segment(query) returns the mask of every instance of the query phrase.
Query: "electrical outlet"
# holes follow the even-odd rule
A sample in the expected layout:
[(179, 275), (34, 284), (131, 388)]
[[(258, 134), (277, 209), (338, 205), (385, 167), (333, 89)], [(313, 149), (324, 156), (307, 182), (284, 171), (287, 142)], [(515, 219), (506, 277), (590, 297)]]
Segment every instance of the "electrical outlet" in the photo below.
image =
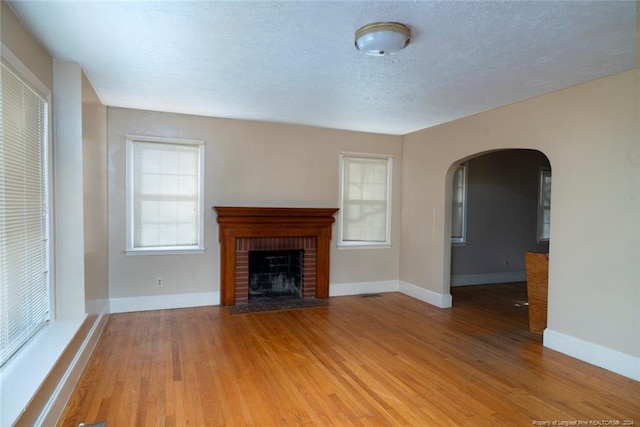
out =
[(159, 287), (163, 287), (163, 278), (161, 277), (157, 277), (156, 280), (156, 286)]

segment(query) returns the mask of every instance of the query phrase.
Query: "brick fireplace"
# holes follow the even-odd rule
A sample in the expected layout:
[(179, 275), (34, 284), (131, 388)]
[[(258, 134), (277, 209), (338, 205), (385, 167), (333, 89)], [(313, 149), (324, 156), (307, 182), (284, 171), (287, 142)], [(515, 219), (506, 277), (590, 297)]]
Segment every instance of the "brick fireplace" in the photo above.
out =
[(249, 255), (251, 251), (273, 251), (302, 250), (302, 298), (329, 298), (329, 271), (331, 228), (337, 208), (273, 208), (251, 207), (226, 207), (214, 206), (219, 226), (219, 237), (221, 248), (221, 306), (249, 303)]

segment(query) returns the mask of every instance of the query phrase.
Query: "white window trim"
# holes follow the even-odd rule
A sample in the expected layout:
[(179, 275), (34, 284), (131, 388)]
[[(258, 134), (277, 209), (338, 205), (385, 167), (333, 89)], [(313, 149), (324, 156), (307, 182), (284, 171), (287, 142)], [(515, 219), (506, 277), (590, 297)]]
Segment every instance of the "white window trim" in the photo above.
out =
[(1, 50), (0, 57), (8, 63), (31, 85), (45, 97), (47, 103), (46, 110), (47, 121), (46, 126), (46, 130), (47, 140), (45, 148), (46, 152), (47, 182), (47, 219), (48, 235), (49, 239), (48, 244), (48, 251), (50, 295), (50, 316), (53, 321), (56, 317), (55, 290), (55, 253), (54, 249), (55, 235), (54, 220), (55, 220), (54, 197), (54, 190), (55, 186), (54, 182), (53, 151), (53, 134), (52, 94), (49, 88), (25, 65), (2, 43), (0, 43)]
[[(49, 88), (6, 46), (0, 42), (0, 58), (8, 64), (35, 90), (46, 99), (46, 112), (45, 110), (46, 121), (45, 134), (47, 139), (44, 145), (46, 166), (46, 186), (45, 191), (47, 200), (45, 208), (48, 244), (47, 249), (48, 276), (47, 280), (49, 285), (49, 321), (40, 331), (45, 328), (56, 319), (55, 288), (54, 277), (55, 279), (54, 224), (54, 208), (53, 149), (52, 143), (53, 139), (52, 130), (52, 124), (53, 120), (51, 104), (52, 102), (52, 94)], [(5, 364), (11, 363), (11, 358)], [(38, 331), (34, 336), (38, 335)]]
[[(382, 249), (391, 247), (391, 223), (392, 201), (392, 182), (393, 162), (394, 156), (385, 154), (360, 153), (356, 152), (340, 152), (339, 159), (339, 180), (340, 184), (338, 226), (339, 236), (337, 244), (337, 248), (341, 250), (356, 249)], [(343, 213), (344, 209), (344, 157), (353, 157), (383, 159), (388, 160), (387, 178), (387, 212), (386, 216), (387, 220), (385, 242), (355, 241), (344, 241)]]
[(76, 321), (70, 334), (59, 333), (63, 329), (69, 327), (70, 321), (58, 319), (55, 302), (55, 281), (54, 220), (55, 213), (53, 201), (54, 189), (53, 171), (52, 96), (50, 89), (16, 56), (2, 43), (0, 43), (0, 56), (32, 86), (45, 97), (47, 104), (46, 114), (47, 120), (47, 127), (45, 132), (47, 136), (46, 148), (47, 174), (47, 209), (48, 245), (50, 321), (48, 325), (43, 328), (0, 369), (0, 382), (4, 390), (11, 390), (11, 396), (4, 396), (0, 405), (0, 425), (12, 425), (19, 417), (49, 374), (52, 368), (80, 326), (80, 322)]
[[(28, 69), (4, 44), (1, 44), (1, 57), (6, 61), (32, 86), (44, 96), (49, 104), (51, 100), (51, 93), (47, 86), (42, 83), (35, 74)], [(48, 112), (49, 114), (52, 108), (48, 107)], [(48, 126), (50, 130), (52, 126)]]
[[(540, 167), (538, 174), (538, 190), (537, 223), (537, 243), (548, 243), (551, 239), (548, 237), (542, 237), (543, 203), (543, 180), (544, 174), (548, 172), (551, 177), (551, 169), (548, 167)], [(551, 203), (550, 208), (551, 210)]]
[[(204, 230), (205, 168), (205, 141), (199, 140), (180, 139), (134, 135), (126, 135), (126, 183), (125, 188), (126, 199), (125, 204), (126, 214), (126, 242), (124, 251), (127, 256), (168, 255), (198, 255), (202, 254), (207, 250), (204, 246)], [(132, 148), (134, 142), (152, 142), (190, 145), (199, 147), (199, 186), (198, 190), (199, 194), (198, 201), (199, 222), (198, 245), (190, 246), (169, 246), (154, 248), (135, 248), (133, 245), (133, 211), (134, 207), (133, 198), (133, 155)]]
[[(464, 163), (457, 166), (456, 170), (461, 167), (463, 168), (463, 197), (462, 228), (462, 237), (451, 237), (451, 243), (457, 245), (465, 245), (467, 242), (467, 232), (466, 228), (467, 222), (467, 212), (468, 208), (467, 205), (468, 183), (468, 163)], [(452, 195), (452, 202), (453, 200), (453, 193)]]

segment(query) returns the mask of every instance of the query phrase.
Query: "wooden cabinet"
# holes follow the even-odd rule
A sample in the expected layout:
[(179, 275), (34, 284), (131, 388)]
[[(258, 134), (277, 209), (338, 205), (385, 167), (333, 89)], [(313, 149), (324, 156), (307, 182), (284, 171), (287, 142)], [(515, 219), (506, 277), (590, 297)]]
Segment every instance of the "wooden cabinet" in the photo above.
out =
[(548, 263), (549, 259), (548, 254), (531, 252), (525, 252), (525, 263), (526, 269), (529, 317), (529, 328), (532, 333), (542, 334), (547, 325), (548, 280)]

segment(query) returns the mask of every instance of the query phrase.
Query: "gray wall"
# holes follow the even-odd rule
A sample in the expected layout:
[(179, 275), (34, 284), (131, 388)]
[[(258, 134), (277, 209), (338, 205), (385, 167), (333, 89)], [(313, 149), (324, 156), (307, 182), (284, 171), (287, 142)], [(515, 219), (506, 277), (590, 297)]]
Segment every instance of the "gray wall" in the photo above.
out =
[[(468, 161), (467, 174), (467, 242), (463, 244), (453, 244), (451, 251), (451, 272), (453, 284), (465, 284), (482, 283), (483, 279), (492, 282), (507, 282), (517, 280), (519, 274), (524, 275), (524, 251), (548, 252), (548, 243), (538, 244), (537, 237), (538, 175), (541, 167), (550, 167), (548, 159), (541, 152), (533, 150), (503, 150), (485, 154)], [(471, 275), (475, 277), (463, 277)]]

